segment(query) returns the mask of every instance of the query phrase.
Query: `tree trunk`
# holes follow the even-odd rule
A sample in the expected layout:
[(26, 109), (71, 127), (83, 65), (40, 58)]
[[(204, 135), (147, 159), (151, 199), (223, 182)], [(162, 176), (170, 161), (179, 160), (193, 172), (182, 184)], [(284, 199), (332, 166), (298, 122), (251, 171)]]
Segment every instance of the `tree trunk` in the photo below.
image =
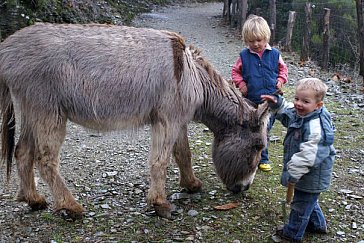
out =
[(232, 10), (231, 15), (230, 26), (232, 27), (236, 27), (237, 25), (238, 17), (239, 17), (241, 16), (237, 13), (239, 13), (238, 4), (238, 0), (231, 0), (231, 12)]
[(239, 28), (239, 33), (242, 33), (242, 26), (243, 26), (245, 22), (247, 17), (248, 7), (248, 0), (238, 0), (241, 1), (241, 9), (240, 14), (241, 14), (240, 18), (241, 20), (239, 26), (238, 24)]
[(310, 52), (311, 32), (311, 26), (312, 14), (311, 3), (306, 3), (305, 8), (305, 23), (304, 27), (303, 40), (302, 44), (300, 60), (303, 61), (309, 61), (310, 59)]
[(292, 34), (294, 26), (295, 21), (296, 13), (295, 11), (289, 11), (289, 16), (287, 28), (286, 42), (284, 48), (285, 51), (287, 51), (291, 52), (292, 50), (291, 46)]
[(360, 68), (359, 73), (362, 77), (363, 79), (364, 75), (364, 36), (363, 17), (363, 11), (362, 13), (363, 5), (362, 0), (356, 0), (357, 19), (358, 27), (358, 40), (359, 44), (360, 60)]
[(276, 40), (276, 6), (276, 0), (269, 0), (270, 16), (269, 25), (270, 23), (271, 36), (270, 43), (271, 45), (275, 44)]
[(229, 23), (230, 21), (230, 10), (231, 0), (224, 0), (223, 11), (223, 17), (226, 23)]

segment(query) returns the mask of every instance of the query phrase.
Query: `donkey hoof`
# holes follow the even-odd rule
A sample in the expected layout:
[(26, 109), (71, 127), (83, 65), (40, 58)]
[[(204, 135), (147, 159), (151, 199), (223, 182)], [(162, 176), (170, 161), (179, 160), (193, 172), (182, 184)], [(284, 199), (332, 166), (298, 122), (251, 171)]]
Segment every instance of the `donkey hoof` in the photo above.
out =
[(33, 211), (37, 211), (46, 209), (48, 207), (48, 203), (44, 200), (40, 200), (42, 201), (32, 202), (28, 202), (28, 204), (31, 208)]
[(172, 217), (172, 209), (170, 204), (168, 203), (164, 203), (160, 204), (154, 204), (154, 208), (157, 215), (163, 218), (171, 219)]
[(194, 187), (186, 188), (187, 189), (188, 193), (196, 193), (202, 191), (202, 184), (200, 185), (198, 185)]
[(188, 184), (181, 184), (181, 186), (183, 189), (189, 193), (193, 193), (200, 192), (202, 189), (202, 185), (203, 185), (201, 181), (198, 179), (196, 180), (192, 183)]
[(62, 218), (67, 221), (75, 221), (81, 219), (83, 217), (83, 213), (81, 212), (82, 213), (74, 212), (66, 209), (63, 209), (56, 211), (56, 215), (57, 214)]

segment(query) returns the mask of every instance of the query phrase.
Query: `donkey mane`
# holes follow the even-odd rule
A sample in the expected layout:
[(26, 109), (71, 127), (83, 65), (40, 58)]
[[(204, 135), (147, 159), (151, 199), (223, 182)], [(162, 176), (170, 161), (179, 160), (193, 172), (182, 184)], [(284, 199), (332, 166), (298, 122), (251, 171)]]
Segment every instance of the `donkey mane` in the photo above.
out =
[(220, 125), (222, 120), (229, 123), (238, 123), (243, 124), (250, 123), (254, 116), (257, 106), (242, 96), (240, 92), (235, 86), (231, 80), (227, 81), (209, 62), (206, 58), (201, 55), (202, 51), (191, 44), (188, 48), (198, 71), (199, 79), (204, 88), (204, 105), (203, 112), (209, 111), (214, 114), (214, 119), (212, 119), (209, 114), (205, 119), (197, 110), (197, 120), (201, 121), (211, 129), (215, 131), (212, 124), (213, 120), (217, 118)]
[(206, 86), (210, 86), (211, 85), (214, 91), (226, 97), (235, 104), (241, 107), (250, 112), (254, 107), (241, 96), (240, 92), (233, 83), (226, 80), (223, 77), (209, 62), (206, 58), (202, 56), (202, 50), (191, 44), (187, 49), (184, 38), (178, 34), (174, 32), (163, 30), (162, 32), (167, 34), (171, 40), (172, 44), (173, 53), (174, 61), (174, 73), (177, 81), (180, 81), (183, 75), (182, 74), (184, 69), (191, 70), (185, 66), (183, 53), (186, 52), (186, 58), (192, 58), (192, 61), (198, 70), (197, 71), (198, 78), (200, 82)]
[(224, 95), (227, 95), (227, 92), (226, 81), (216, 70), (201, 54), (202, 52), (200, 49), (196, 48), (192, 45), (190, 45), (189, 48), (191, 52), (192, 56), (196, 63), (202, 67), (206, 71), (213, 86)]

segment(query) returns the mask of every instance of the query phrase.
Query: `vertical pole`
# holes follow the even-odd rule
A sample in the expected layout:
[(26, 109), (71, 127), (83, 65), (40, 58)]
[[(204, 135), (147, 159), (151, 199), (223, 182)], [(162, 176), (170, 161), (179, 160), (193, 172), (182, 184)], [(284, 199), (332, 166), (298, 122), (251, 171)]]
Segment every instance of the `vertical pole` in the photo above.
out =
[(243, 32), (242, 31), (242, 26), (243, 26), (245, 22), (247, 17), (248, 7), (248, 0), (238, 0), (241, 1), (241, 13), (240, 11), (241, 16), (240, 17), (241, 21), (238, 27), (239, 27), (239, 33)]
[(362, 13), (363, 4), (362, 0), (356, 0), (357, 21), (358, 27), (358, 40), (359, 44), (360, 60), (360, 68), (359, 73), (362, 77), (363, 79), (364, 75), (364, 36), (363, 17), (363, 11)]
[(322, 62), (321, 66), (323, 69), (324, 70), (328, 70), (329, 56), (329, 33), (330, 15), (330, 11), (332, 11), (328, 8), (324, 8), (324, 19), (323, 38), (323, 51)]
[(275, 43), (276, 39), (276, 0), (269, 0), (270, 17), (269, 22), (270, 26), (271, 34), (270, 44), (273, 45)]
[(305, 21), (303, 37), (301, 52), (300, 60), (303, 61), (309, 61), (310, 59), (310, 50), (311, 34), (311, 30), (312, 12), (311, 3), (306, 3), (305, 8)]
[(292, 34), (294, 26), (296, 13), (295, 11), (289, 11), (289, 17), (288, 21), (287, 30), (286, 41), (284, 49), (285, 50), (290, 52), (292, 48), (291, 49), (291, 44)]
[(229, 6), (229, 0), (224, 0), (223, 3), (223, 12), (222, 16), (225, 21), (229, 20), (228, 19), (228, 15), (230, 11)]

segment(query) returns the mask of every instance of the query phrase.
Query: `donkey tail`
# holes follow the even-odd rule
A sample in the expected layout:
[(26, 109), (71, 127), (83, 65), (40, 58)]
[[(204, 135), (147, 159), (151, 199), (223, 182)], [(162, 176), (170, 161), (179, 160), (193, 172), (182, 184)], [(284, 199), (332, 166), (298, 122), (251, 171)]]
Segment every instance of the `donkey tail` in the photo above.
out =
[(1, 137), (1, 157), (2, 161), (6, 161), (6, 167), (7, 181), (9, 181), (11, 172), (13, 156), (15, 145), (15, 117), (14, 106), (11, 97), (10, 91), (8, 86), (4, 82), (0, 82), (0, 113), (2, 114)]

